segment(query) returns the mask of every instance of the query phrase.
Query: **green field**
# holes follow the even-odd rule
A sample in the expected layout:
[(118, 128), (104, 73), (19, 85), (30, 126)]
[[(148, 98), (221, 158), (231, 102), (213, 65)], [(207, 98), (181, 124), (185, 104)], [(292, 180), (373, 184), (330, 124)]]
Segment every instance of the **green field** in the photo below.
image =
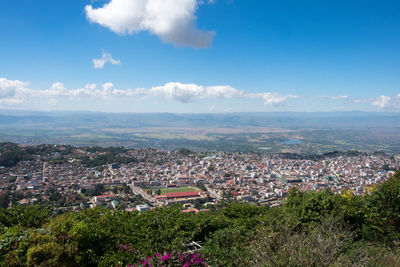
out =
[(188, 187), (170, 188), (161, 187), (151, 188), (145, 188), (142, 190), (146, 191), (151, 189), (152, 191), (160, 189), (161, 190), (161, 194), (169, 193), (180, 192), (200, 191), (200, 189), (196, 187), (192, 187), (190, 186)]

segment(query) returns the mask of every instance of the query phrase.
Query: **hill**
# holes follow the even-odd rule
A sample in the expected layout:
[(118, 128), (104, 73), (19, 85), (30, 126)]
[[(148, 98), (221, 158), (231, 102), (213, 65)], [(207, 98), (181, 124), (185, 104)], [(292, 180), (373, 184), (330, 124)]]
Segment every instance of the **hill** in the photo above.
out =
[(350, 150), (400, 152), (400, 143), (398, 138), (400, 131), (398, 124), (400, 117), (399, 113), (367, 112), (347, 112), (305, 113), (288, 112), (274, 113), (236, 113), (202, 114), (142, 113), (106, 113), (84, 112), (41, 112), (6, 110), (0, 110), (0, 142), (14, 142), (26, 144), (40, 144), (45, 143), (87, 146), (99, 145), (104, 146), (122, 146), (134, 148), (151, 147), (162, 149), (175, 150), (185, 146), (193, 151), (231, 151), (317, 153), (322, 153), (338, 150)]
[[(83, 210), (56, 215), (50, 207), (26, 206), (17, 206), (0, 212), (0, 266), (123, 266), (140, 263), (144, 266), (158, 266), (162, 264), (169, 266), (291, 266), (400, 266), (400, 252), (398, 246), (400, 239), (400, 172), (387, 181), (371, 189), (369, 193), (363, 196), (355, 196), (348, 192), (341, 195), (334, 194), (328, 190), (317, 192), (303, 192), (292, 188), (283, 206), (270, 208), (235, 202), (222, 204), (206, 212), (201, 212), (197, 214), (183, 213), (179, 207), (162, 207), (149, 212), (129, 212), (99, 208)], [(204, 246), (195, 253), (185, 253), (189, 249), (184, 245), (196, 240)]]

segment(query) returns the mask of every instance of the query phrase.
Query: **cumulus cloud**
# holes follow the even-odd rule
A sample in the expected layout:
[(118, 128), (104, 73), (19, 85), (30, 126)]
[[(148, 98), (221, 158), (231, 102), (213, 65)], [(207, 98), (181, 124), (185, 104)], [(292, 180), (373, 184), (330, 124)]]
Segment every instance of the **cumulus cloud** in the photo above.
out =
[(399, 110), (400, 108), (400, 94), (396, 95), (398, 96), (391, 97), (383, 95), (382, 95), (378, 97), (372, 101), (372, 105), (377, 107), (380, 109), (392, 109)]
[(288, 94), (290, 95), (284, 95), (276, 93), (268, 92), (264, 92), (266, 93), (248, 94), (246, 95), (249, 97), (256, 98), (260, 98), (264, 100), (264, 105), (269, 106), (276, 106), (281, 105), (289, 99), (294, 98), (300, 98), (298, 97), (300, 96)]
[(50, 89), (53, 91), (61, 91), (65, 90), (64, 84), (59, 82), (56, 82), (52, 84)]
[(226, 85), (222, 86), (202, 86), (194, 84), (184, 84), (177, 82), (168, 83), (163, 86), (154, 87), (149, 90), (149, 93), (154, 96), (161, 96), (170, 99), (185, 103), (191, 102), (197, 99), (216, 98), (222, 99), (223, 98), (227, 99), (236, 98), (258, 98), (264, 100), (264, 105), (269, 106), (274, 106), (281, 105), (289, 99), (294, 98), (299, 98), (299, 96), (293, 95), (284, 95), (276, 93), (269, 92), (257, 93), (245, 93), (245, 92)]
[(23, 103), (24, 101), (25, 96), (25, 92), (28, 90), (27, 87), (30, 83), (20, 81), (18, 80), (9, 80), (5, 78), (0, 78), (0, 105), (11, 106)]
[(244, 95), (243, 91), (238, 90), (229, 86), (202, 86), (194, 84), (184, 84), (177, 82), (172, 82), (166, 84), (162, 86), (152, 87), (149, 91), (150, 94), (156, 96), (161, 96), (166, 98), (175, 100), (186, 103), (191, 102), (195, 99), (216, 98), (228, 98), (239, 97)]
[(91, 5), (87, 5), (85, 8), (87, 19), (92, 23), (96, 23), (111, 30), (116, 33), (121, 34), (133, 34), (143, 31), (147, 31), (151, 34), (157, 35), (162, 41), (174, 44), (180, 46), (187, 46), (200, 48), (209, 47), (215, 34), (213, 31), (203, 31), (197, 28), (195, 24), (196, 18), (195, 13), (198, 5), (197, 0), (112, 0), (100, 8), (95, 8)]
[[(52, 83), (48, 89), (33, 89), (29, 87), (29, 83), (17, 80), (11, 80), (0, 77), (0, 106), (16, 106), (25, 103), (35, 103), (35, 101), (41, 101), (51, 106), (55, 106), (66, 101), (74, 101), (84, 99), (88, 101), (106, 100), (111, 99), (118, 101), (120, 99), (130, 100), (157, 97), (175, 101), (182, 103), (190, 103), (198, 100), (213, 99), (244, 99), (244, 101), (251, 99), (263, 101), (264, 105), (269, 106), (279, 106), (284, 104), (291, 99), (301, 98), (300, 96), (291, 94), (281, 94), (273, 92), (248, 93), (228, 85), (208, 86), (175, 82), (167, 83), (163, 85), (147, 88), (120, 89), (115, 87), (113, 83), (105, 83), (101, 85), (91, 84), (86, 84), (83, 88), (71, 89), (66, 88), (64, 84), (60, 82)], [(400, 94), (389, 96), (382, 95), (375, 98), (357, 99), (351, 100), (347, 95), (329, 96), (323, 96), (311, 97), (311, 99), (320, 98), (330, 99), (332, 101), (340, 99), (345, 100), (349, 99), (348, 103), (356, 103), (354, 104), (368, 103), (381, 110), (400, 110)], [(215, 107), (211, 107), (210, 112), (215, 111)], [(230, 109), (225, 111), (229, 113)]]
[(378, 97), (372, 102), (372, 105), (377, 107), (381, 109), (384, 109), (390, 106), (391, 104), (391, 97), (386, 96), (382, 95)]
[(103, 68), (106, 63), (110, 63), (114, 65), (116, 65), (120, 64), (120, 60), (118, 60), (114, 59), (110, 53), (107, 53), (103, 51), (102, 53), (102, 57), (99, 59), (93, 59), (93, 64), (95, 69), (103, 69)]
[[(247, 93), (227, 85), (213, 86), (203, 86), (195, 84), (187, 84), (176, 82), (172, 82), (161, 86), (157, 86), (146, 89), (145, 88), (127, 89), (122, 90), (117, 88), (111, 83), (105, 83), (99, 88), (94, 84), (88, 84), (82, 88), (74, 89), (67, 89), (63, 83), (57, 82), (53, 83), (48, 89), (36, 90), (28, 88), (28, 83), (0, 78), (0, 104), (12, 105), (35, 99), (47, 99), (47, 103), (51, 105), (56, 105), (62, 99), (78, 100), (84, 98), (104, 99), (111, 98), (128, 98), (161, 97), (183, 103), (187, 103), (203, 99), (229, 99), (236, 98), (259, 99), (263, 100), (265, 105), (274, 106), (282, 104), (289, 99), (299, 97), (295, 95), (284, 95), (270, 92), (258, 93)], [(214, 111), (216, 107), (212, 107), (209, 111)]]
[(23, 89), (27, 87), (29, 83), (24, 82), (16, 80), (9, 80), (5, 78), (0, 78), (0, 99), (5, 99), (14, 97), (17, 91)]

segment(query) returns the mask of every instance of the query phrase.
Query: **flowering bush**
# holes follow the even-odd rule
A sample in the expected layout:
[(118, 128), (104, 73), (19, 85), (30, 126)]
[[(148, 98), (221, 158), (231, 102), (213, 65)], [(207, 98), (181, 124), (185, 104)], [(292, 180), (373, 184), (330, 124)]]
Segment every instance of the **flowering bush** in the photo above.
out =
[[(175, 266), (190, 267), (194, 267), (207, 266), (207, 264), (202, 260), (201, 255), (196, 253), (194, 254), (190, 254), (173, 251), (174, 252), (159, 252), (152, 256), (141, 257), (137, 264), (128, 264), (127, 267), (137, 267), (141, 266), (146, 267), (170, 267)], [(133, 256), (132, 258), (133, 260), (141, 254), (129, 244), (119, 244), (119, 251), (127, 252)]]

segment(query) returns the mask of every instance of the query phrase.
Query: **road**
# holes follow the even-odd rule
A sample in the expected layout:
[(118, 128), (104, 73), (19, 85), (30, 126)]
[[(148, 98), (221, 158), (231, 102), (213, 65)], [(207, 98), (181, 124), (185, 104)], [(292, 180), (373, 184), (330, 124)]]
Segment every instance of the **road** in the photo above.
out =
[(143, 198), (151, 203), (155, 204), (157, 206), (162, 206), (163, 204), (163, 203), (159, 201), (155, 198), (151, 196), (145, 192), (139, 187), (135, 187), (131, 184), (128, 185), (131, 187), (132, 191), (135, 195), (141, 195)]
[(207, 186), (206, 187), (206, 188), (211, 198), (218, 199), (216, 200), (221, 200), (221, 198), (220, 194), (215, 191), (215, 190)]

